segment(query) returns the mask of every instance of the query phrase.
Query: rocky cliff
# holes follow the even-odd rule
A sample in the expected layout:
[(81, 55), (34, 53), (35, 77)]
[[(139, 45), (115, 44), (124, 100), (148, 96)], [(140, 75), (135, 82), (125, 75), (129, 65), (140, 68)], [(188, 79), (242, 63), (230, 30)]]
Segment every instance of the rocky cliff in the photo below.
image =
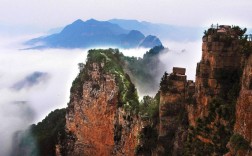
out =
[(251, 69), (251, 58), (250, 53), (252, 53), (251, 43), (244, 34), (246, 29), (243, 30), (235, 26), (227, 26), (223, 25), (215, 28), (211, 28), (205, 32), (202, 45), (202, 60), (197, 64), (196, 75), (196, 80), (195, 84), (191, 81), (187, 81), (185, 74), (185, 69), (181, 68), (174, 68), (171, 74), (165, 74), (162, 79), (160, 85), (159, 125), (158, 130), (157, 149), (155, 155), (203, 155), (203, 153), (207, 155), (223, 155), (227, 153), (227, 155), (251, 155), (251, 111), (250, 97)]
[(252, 103), (252, 79), (252, 57), (251, 55), (246, 63), (243, 73), (242, 80), (241, 84), (242, 84), (240, 93), (236, 106), (236, 120), (234, 129), (236, 133), (238, 133), (242, 135), (247, 140), (251, 142), (252, 140), (252, 110), (251, 106), (252, 107), (251, 103)]
[(251, 93), (252, 85), (252, 74), (252, 56), (249, 56), (245, 63), (243, 72), (241, 80), (241, 88), (239, 96), (236, 105), (236, 113), (235, 115), (236, 119), (234, 127), (234, 133), (231, 138), (228, 145), (226, 146), (230, 149), (229, 155), (240, 155), (240, 156), (244, 155), (248, 155), (248, 156), (252, 155), (252, 91)]
[[(79, 74), (72, 84), (70, 101), (66, 110), (66, 117), (52, 134), (57, 134), (58, 140), (58, 145), (51, 144), (49, 149), (57, 155), (77, 156), (82, 155), (115, 155), (168, 156), (193, 155), (198, 156), (205, 155), (252, 156), (252, 145), (251, 141), (252, 135), (252, 91), (252, 43), (244, 34), (246, 30), (235, 26), (231, 27), (222, 25), (208, 29), (203, 37), (202, 50), (202, 59), (197, 65), (195, 83), (186, 77), (186, 69), (177, 67), (169, 74), (165, 72), (161, 80), (158, 93), (153, 97), (145, 96), (139, 103), (136, 89), (129, 75), (124, 72), (131, 72), (131, 76), (139, 81), (146, 72), (140, 68), (134, 71), (134, 65), (142, 64), (144, 68), (144, 61), (125, 57), (117, 50), (112, 49), (104, 50), (90, 50), (85, 65), (81, 66)], [(149, 52), (149, 57), (145, 60), (150, 60), (152, 54), (156, 53), (155, 49)], [(62, 123), (65, 123), (65, 132), (62, 132)], [(42, 141), (49, 139), (43, 136)], [(46, 120), (41, 125), (45, 124)]]
[(66, 140), (61, 147), (62, 152), (66, 155), (108, 155), (134, 155), (135, 147), (137, 146), (138, 142), (137, 136), (141, 126), (140, 121), (138, 118), (139, 105), (137, 93), (135, 87), (131, 82), (129, 76), (123, 72), (119, 59), (119, 52), (111, 49), (109, 50), (91, 50), (88, 55), (88, 60), (84, 68), (74, 82), (71, 91), (70, 103), (68, 105), (66, 117), (66, 131), (68, 135)]
[[(248, 126), (250, 121), (248, 119), (252, 110), (251, 110), (249, 102), (249, 94), (243, 84), (249, 82), (248, 72), (249, 68), (248, 57), (251, 52), (251, 46), (249, 41), (247, 41), (247, 36), (243, 36), (246, 30), (246, 29), (243, 30), (238, 27), (225, 26), (223, 25), (216, 28), (210, 28), (205, 34), (203, 38), (202, 51), (202, 58), (197, 66), (195, 88), (195, 95), (196, 103), (187, 106), (188, 116), (190, 127), (188, 130), (188, 135), (187, 146), (185, 149), (185, 154), (190, 155), (200, 155), (203, 153), (207, 153), (210, 155), (222, 155), (226, 153), (230, 150), (233, 151), (232, 145), (233, 140), (237, 140), (237, 132), (247, 138), (243, 138), (243, 142), (251, 141), (248, 136), (251, 134), (251, 127)], [(243, 123), (245, 117), (248, 123)], [(243, 131), (238, 125), (242, 124)], [(244, 74), (242, 76), (242, 72), (245, 67)], [(250, 147), (246, 146), (247, 151)], [(249, 152), (246, 154), (250, 155)]]
[(186, 94), (187, 85), (187, 81), (185, 73), (185, 69), (181, 68), (173, 68), (173, 73), (169, 74), (165, 73), (161, 80), (160, 87), (160, 94), (159, 117), (159, 127), (158, 140), (157, 155), (180, 155), (183, 147), (183, 143), (186, 139), (186, 133), (185, 129), (186, 129), (188, 124), (187, 113), (185, 109), (185, 101), (187, 93)]
[(196, 110), (194, 106), (189, 107), (191, 113), (189, 114), (190, 118), (190, 124), (195, 125), (196, 119), (207, 115), (209, 102), (215, 97), (225, 92), (231, 83), (227, 84), (233, 73), (241, 69), (241, 53), (238, 51), (240, 47), (238, 35), (237, 34), (239, 33), (229, 27), (225, 28), (223, 25), (223, 29), (226, 32), (219, 32), (219, 29), (212, 29), (208, 30), (207, 34), (203, 37), (202, 50), (202, 57), (201, 61), (197, 64), (196, 75), (196, 92), (197, 92), (196, 96), (198, 105), (196, 105)]
[(251, 107), (250, 103), (251, 75), (251, 59), (250, 54), (252, 50), (251, 44), (244, 35), (245, 31), (238, 27), (222, 26), (208, 29), (203, 37), (202, 50), (202, 58), (197, 66), (195, 83), (187, 80), (184, 68), (174, 68), (172, 73), (164, 75), (161, 80), (160, 89), (155, 98), (145, 97), (139, 106), (137, 98), (136, 90), (129, 77), (124, 73), (118, 52), (92, 51), (89, 55), (87, 63), (73, 84), (71, 98), (67, 111), (66, 120), (66, 128), (68, 135), (67, 141), (61, 144), (62, 151), (67, 151), (65, 155), (162, 155), (202, 155), (203, 153), (207, 155), (251, 155)]

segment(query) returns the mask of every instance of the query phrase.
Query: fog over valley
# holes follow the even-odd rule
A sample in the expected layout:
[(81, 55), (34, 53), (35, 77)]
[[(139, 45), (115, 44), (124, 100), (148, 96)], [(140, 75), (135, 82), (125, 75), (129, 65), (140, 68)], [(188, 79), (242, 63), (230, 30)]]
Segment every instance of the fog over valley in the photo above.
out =
[(27, 0), (0, 0), (0, 73), (0, 156), (33, 156), (60, 155), (64, 156), (87, 155), (176, 155), (246, 155), (250, 155), (252, 148), (251, 120), (252, 82), (252, 39), (251, 0), (230, 1), (190, 0), (186, 1), (176, 0), (155, 0), (150, 1), (138, 0), (134, 1), (124, 0), (117, 1), (113, 0), (96, 1), (92, 0), (63, 0), (59, 1), (45, 0), (41, 1)]
[[(51, 111), (58, 108), (66, 107), (69, 101), (70, 89), (72, 82), (79, 72), (78, 63), (82, 62), (85, 63), (88, 49), (57, 49), (35, 50), (18, 50), (24, 48), (21, 44), (24, 40), (25, 37), (18, 37), (16, 38), (1, 38), (0, 60), (1, 64), (0, 69), (0, 93), (1, 97), (0, 102), (0, 119), (2, 123), (0, 127), (1, 146), (0, 153), (6, 153), (11, 145), (12, 137), (15, 132), (26, 128), (31, 124), (40, 121)], [(194, 79), (196, 62), (200, 60), (200, 42), (185, 42), (179, 43), (170, 41), (166, 41), (164, 46), (169, 48), (169, 52), (160, 56), (160, 60), (165, 64), (163, 71), (171, 72), (172, 66), (181, 66), (187, 68), (188, 79)], [(150, 49), (145, 49), (132, 49), (120, 50), (123, 54), (127, 56), (141, 57)], [(141, 98), (144, 94), (139, 93)], [(157, 91), (152, 91), (154, 95)], [(109, 47), (100, 47), (104, 49)]]

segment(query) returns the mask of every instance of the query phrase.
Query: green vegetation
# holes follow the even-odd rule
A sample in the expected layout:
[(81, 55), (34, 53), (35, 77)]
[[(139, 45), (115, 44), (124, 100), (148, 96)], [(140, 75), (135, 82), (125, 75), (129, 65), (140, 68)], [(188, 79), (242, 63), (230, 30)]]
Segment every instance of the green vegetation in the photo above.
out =
[(236, 33), (239, 37), (241, 37), (246, 33), (247, 29), (247, 28), (242, 29), (238, 26), (233, 26), (232, 28)]
[[(218, 82), (221, 86), (220, 94), (216, 97), (212, 99), (208, 106), (208, 111), (209, 113), (207, 117), (197, 119), (196, 123), (198, 124), (194, 127), (190, 127), (187, 140), (186, 147), (184, 150), (184, 155), (202, 155), (202, 153), (210, 155), (222, 155), (228, 152), (226, 146), (229, 140), (233, 133), (233, 129), (235, 121), (235, 106), (237, 99), (239, 95), (240, 87), (240, 81), (241, 73), (240, 69), (226, 70), (221, 69), (215, 72), (215, 76)], [(209, 143), (205, 143), (200, 140), (197, 136), (200, 136), (211, 141)]]
[(151, 155), (153, 149), (155, 149), (157, 145), (157, 141), (158, 137), (157, 129), (152, 126), (148, 125), (148, 126), (143, 128), (139, 135), (139, 139), (144, 143), (141, 145), (136, 146), (135, 150), (135, 154), (138, 155)]
[(80, 74), (79, 74), (72, 83), (72, 85), (70, 91), (72, 93), (76, 93), (80, 98), (82, 95), (83, 89), (82, 85), (83, 87), (83, 83), (82, 83)]
[(114, 75), (115, 75), (116, 80), (117, 84), (119, 87), (119, 100), (118, 107), (124, 107), (124, 109), (128, 110), (136, 114), (138, 114), (139, 110), (139, 103), (138, 98), (137, 91), (128, 74), (125, 74), (123, 69), (123, 65), (124, 63), (122, 59), (123, 55), (124, 54), (120, 53), (118, 49), (112, 50), (114, 49), (110, 49), (106, 50), (90, 50), (88, 56), (88, 61), (95, 62), (100, 62), (104, 63), (104, 67), (99, 69), (103, 69), (105, 70), (101, 72), (104, 73), (110, 73)]
[(136, 155), (151, 155), (152, 151), (156, 148), (157, 144), (156, 145), (158, 138), (157, 126), (159, 122), (159, 107), (160, 93), (157, 93), (155, 97), (153, 98), (149, 96), (147, 96), (143, 97), (143, 99), (140, 103), (140, 112), (141, 120), (148, 123), (148, 125), (142, 129), (140, 133), (139, 132), (138, 137), (140, 140), (141, 144), (136, 147), (135, 150)]
[[(186, 100), (188, 102), (194, 102), (192, 93), (191, 95), (188, 99), (184, 99), (185, 95), (184, 96), (185, 91), (184, 89), (180, 91), (177, 88), (176, 81), (181, 81), (185, 86), (186, 80), (180, 77), (175, 74), (168, 74), (166, 71), (161, 79), (160, 86), (160, 93), (164, 96), (171, 96), (175, 97), (170, 99), (173, 101), (165, 101), (162, 105), (160, 109), (162, 110), (162, 116), (161, 121), (163, 120), (164, 125), (166, 126), (162, 129), (166, 131), (166, 132), (165, 136), (163, 136), (159, 137), (159, 142), (161, 143), (164, 148), (164, 155), (173, 155), (174, 150), (176, 150), (174, 144), (174, 142), (177, 138), (178, 140), (177, 135), (180, 136), (186, 131), (189, 123), (188, 122), (188, 116), (185, 104)], [(182, 155), (182, 153), (179, 149), (176, 153), (178, 155)], [(183, 138), (179, 138), (178, 142), (179, 142), (185, 139)], [(179, 148), (182, 148), (183, 145), (179, 145), (178, 149)], [(164, 122), (165, 121), (167, 121), (167, 123)]]
[(149, 96), (144, 96), (142, 101), (140, 103), (140, 114), (143, 116), (148, 117), (152, 119), (156, 118), (157, 116), (158, 118), (159, 112), (159, 104), (158, 97), (154, 98), (153, 98)]
[[(144, 121), (149, 122), (149, 125), (142, 130), (139, 135), (141, 140), (144, 143), (140, 146), (136, 146), (136, 153), (151, 153), (151, 150), (156, 147), (157, 137), (157, 131), (156, 126), (159, 121), (159, 93), (153, 98), (149, 96), (145, 96), (140, 104), (138, 101), (138, 97), (136, 89), (129, 76), (129, 75), (124, 73), (124, 70), (129, 71), (134, 76), (135, 80), (139, 80), (143, 78), (146, 84), (149, 82), (151, 85), (155, 76), (150, 75), (152, 74), (150, 69), (148, 69), (148, 64), (146, 67), (145, 65), (151, 62), (151, 57), (156, 56), (164, 47), (156, 47), (149, 52), (145, 54), (143, 59), (139, 59), (132, 57), (126, 57), (121, 54), (118, 50), (111, 49), (105, 50), (90, 50), (88, 55), (87, 62), (85, 68), (91, 68), (90, 64), (95, 63), (94, 62), (99, 64), (99, 66), (104, 65), (100, 72), (104, 74), (109, 73), (114, 75), (117, 84), (119, 88), (118, 103), (118, 107), (122, 107), (126, 110), (131, 112), (134, 114), (139, 114)], [(120, 140), (121, 132), (121, 128), (119, 124), (115, 128), (117, 133), (115, 136), (115, 141)], [(84, 82), (85, 74), (82, 79), (82, 74), (84, 74), (85, 70), (80, 73), (80, 80)], [(130, 117), (125, 117), (125, 119), (130, 120)], [(156, 67), (154, 64), (152, 68)]]
[(186, 97), (186, 102), (190, 105), (196, 106), (197, 102), (196, 103), (196, 98), (191, 95), (189, 95), (187, 99)]
[(29, 130), (26, 131), (22, 136), (19, 146), (19, 150), (21, 151), (17, 151), (18, 153), (22, 155), (21, 153), (23, 150), (26, 151), (30, 150), (29, 155), (36, 156), (55, 156), (55, 145), (59, 143), (59, 141), (64, 139), (66, 137), (65, 130), (65, 123), (66, 123), (65, 119), (66, 109), (58, 109), (54, 111), (53, 111), (44, 119), (36, 125), (35, 124), (31, 125)]
[[(73, 81), (72, 85), (71, 92), (81, 97), (83, 92), (83, 85), (85, 81), (89, 81), (91, 79), (87, 69), (94, 70), (92, 65), (95, 61), (101, 67), (101, 64), (104, 64), (104, 67), (99, 69), (102, 69), (101, 73), (110, 73), (114, 75), (118, 85), (119, 89), (119, 100), (118, 107), (123, 107), (127, 110), (133, 111), (135, 113), (139, 113), (139, 106), (138, 97), (136, 89), (134, 85), (131, 81), (130, 77), (133, 77), (133, 81), (139, 85), (139, 89), (143, 92), (153, 90), (153, 88), (157, 88), (158, 84), (156, 84), (156, 78), (160, 71), (162, 65), (159, 60), (159, 54), (166, 49), (162, 46), (157, 46), (152, 49), (146, 53), (143, 57), (143, 59), (134, 57), (127, 57), (122, 54), (118, 49), (108, 49), (104, 50), (100, 49), (96, 50), (94, 49), (89, 51), (86, 64), (80, 72), (76, 79)], [(124, 73), (124, 70), (128, 72), (131, 75)]]
[(210, 28), (204, 32), (204, 37), (206, 37), (209, 35), (211, 35), (212, 39), (212, 41), (216, 41), (223, 42), (226, 48), (231, 46), (233, 41), (238, 40), (239, 42), (240, 48), (239, 50), (241, 54), (247, 58), (252, 52), (252, 46), (250, 42), (248, 40), (248, 35), (245, 35), (245, 34), (247, 30), (246, 28), (242, 29), (238, 26), (232, 26), (230, 32), (223, 34), (221, 34), (217, 33), (217, 29), (213, 28)]
[(36, 125), (32, 125), (30, 129), (31, 133), (37, 142), (38, 149), (39, 153), (39, 155), (43, 156), (44, 155), (51, 155), (51, 156), (55, 155), (55, 145), (59, 143), (58, 141), (61, 140), (63, 140), (65, 136), (65, 126), (66, 122), (65, 119), (66, 109), (58, 109), (48, 114), (48, 116)]
[(227, 70), (223, 69), (219, 69), (215, 71), (215, 76), (217, 80), (218, 83), (221, 84), (220, 98), (221, 98), (228, 101), (229, 102), (235, 102), (239, 94), (240, 88), (240, 78), (242, 74), (242, 70), (240, 69), (233, 69)]
[[(209, 28), (209, 29), (204, 31), (204, 37), (209, 36), (207, 35), (212, 35), (212, 36), (214, 40), (215, 41), (219, 41), (220, 37), (221, 36), (217, 33), (217, 29), (215, 28)], [(233, 35), (236, 35), (236, 37), (242, 38), (244, 34), (245, 34), (247, 30), (246, 28), (242, 29), (238, 26), (232, 26), (231, 29), (232, 32), (233, 30)], [(228, 34), (225, 36), (229, 35), (230, 37), (230, 34)]]
[[(240, 80), (242, 72), (242, 69), (216, 69), (214, 77), (216, 78), (217, 82), (220, 86), (220, 91), (218, 95), (212, 99), (208, 106), (208, 116), (201, 118), (197, 119), (195, 127), (190, 128), (187, 140), (187, 145), (184, 151), (184, 155), (202, 155), (202, 153), (209, 155), (221, 155), (225, 154), (228, 150), (226, 147), (227, 144), (232, 137), (235, 120), (235, 114), (236, 102), (239, 95), (241, 85)], [(211, 28), (205, 31), (205, 37), (211, 34), (212, 41), (224, 42), (224, 49), (230, 47), (233, 43), (233, 41), (237, 41), (240, 49), (236, 51), (240, 52), (245, 58), (249, 56), (252, 52), (252, 48), (251, 44), (247, 40), (248, 35), (244, 35), (247, 29), (242, 29), (237, 26), (232, 26), (230, 31), (227, 31), (227, 33), (217, 33), (217, 29)], [(209, 141), (204, 143), (198, 136), (202, 137)], [(208, 83), (203, 81), (203, 86), (207, 89)], [(200, 75), (199, 67), (197, 67), (197, 75)], [(208, 95), (213, 96), (210, 89)], [(246, 143), (240, 139), (237, 144), (241, 142)], [(234, 138), (238, 138), (236, 135)]]
[(159, 79), (164, 71), (164, 64), (160, 62), (159, 58), (161, 54), (167, 52), (167, 48), (166, 50), (163, 46), (156, 46), (144, 54), (143, 58), (129, 57), (124, 56), (122, 59), (123, 59), (125, 63), (124, 64), (125, 71), (127, 71), (130, 76), (135, 84), (138, 84), (138, 88), (140, 92), (147, 93), (150, 91), (157, 91), (158, 87)]
[(247, 41), (248, 35), (244, 35), (246, 36), (244, 37), (240, 40), (241, 49), (240, 50), (242, 55), (246, 57), (244, 58), (248, 58), (252, 52), (252, 45), (250, 41), (249, 43), (248, 39)]
[[(85, 81), (90, 81), (91, 79), (90, 74), (89, 76), (88, 70), (97, 70), (92, 68), (95, 68), (92, 63), (97, 63), (95, 64), (99, 67), (96, 68), (100, 70), (101, 75), (105, 75), (108, 73), (112, 74), (115, 76), (116, 84), (117, 84), (119, 88), (118, 103), (118, 107), (123, 107), (124, 109), (136, 114), (138, 114), (139, 110), (139, 104), (137, 91), (128, 74), (124, 73), (123, 67), (125, 63), (123, 59), (125, 58), (121, 52), (120, 53), (118, 49), (107, 49), (103, 50), (101, 49), (95, 50), (97, 49), (93, 49), (88, 52), (86, 65), (84, 66), (84, 70), (81, 70), (81, 71), (77, 77), (73, 82), (71, 90), (72, 93), (75, 93), (81, 97), (82, 95), (83, 89), (83, 85)], [(100, 86), (94, 84), (92, 87), (95, 89), (99, 90)]]
[(251, 42), (248, 41), (248, 35), (245, 35), (245, 34), (247, 30), (246, 28), (243, 29), (239, 28), (241, 27), (235, 26), (231, 29), (235, 30), (236, 34), (238, 35), (239, 39), (240, 50), (239, 50), (244, 57), (247, 58), (249, 57), (252, 52), (252, 46)]
[(167, 72), (166, 71), (161, 79), (160, 86), (160, 91), (164, 92), (162, 93), (167, 93), (169, 91), (169, 87), (173, 86), (172, 85), (172, 83), (173, 82), (169, 81), (169, 77)]
[(233, 134), (231, 138), (230, 137), (230, 141), (232, 145), (233, 147), (234, 145), (235, 151), (242, 149), (240, 150), (248, 150), (250, 148), (249, 143), (248, 141), (243, 138), (244, 137), (239, 134), (235, 134), (237, 133)]
[(181, 79), (177, 76), (173, 74), (168, 74), (166, 71), (161, 79), (160, 86), (160, 91), (164, 94), (168, 92), (170, 92), (174, 94), (179, 93), (177, 89), (173, 84), (173, 80), (179, 80)]
[[(79, 64), (79, 68), (83, 69), (74, 81), (72, 85), (71, 92), (80, 96), (81, 98), (83, 90), (82, 86), (84, 81), (90, 80), (90, 76), (85, 69), (89, 69), (92, 70), (92, 63), (94, 62), (105, 63), (106, 65), (103, 72), (107, 72), (112, 73), (118, 75), (124, 73), (123, 70), (127, 72), (130, 76), (135, 84), (138, 84), (138, 88), (140, 92), (144, 93), (148, 93), (154, 90), (158, 90), (158, 81), (157, 77), (161, 76), (164, 65), (159, 61), (159, 55), (167, 51), (163, 46), (156, 46), (144, 54), (143, 58), (129, 57), (125, 56), (117, 49), (110, 49), (104, 50), (100, 49), (96, 50), (94, 49), (89, 51), (86, 64), (87, 65)], [(120, 81), (120, 77), (117, 77), (118, 81)]]

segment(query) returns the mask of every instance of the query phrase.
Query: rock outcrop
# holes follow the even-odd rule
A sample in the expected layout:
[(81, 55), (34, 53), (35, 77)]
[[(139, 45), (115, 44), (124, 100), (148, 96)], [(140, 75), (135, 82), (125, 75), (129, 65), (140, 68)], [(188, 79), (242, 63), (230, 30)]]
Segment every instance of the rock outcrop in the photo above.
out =
[[(98, 156), (102, 155), (129, 156), (133, 155), (150, 156), (210, 155), (243, 156), (252, 156), (252, 150), (252, 55), (252, 44), (244, 35), (245, 31), (239, 27), (221, 26), (208, 29), (203, 37), (202, 52), (202, 59), (197, 65), (195, 83), (186, 77), (184, 68), (174, 67), (172, 74), (165, 73), (160, 82), (160, 89), (154, 98), (146, 96), (139, 103), (136, 89), (129, 76), (124, 71), (132, 71), (131, 76), (141, 73), (141, 68), (133, 72), (136, 59), (125, 58), (118, 50), (111, 49), (105, 50), (90, 50), (87, 59), (86, 65), (81, 65), (79, 74), (72, 84), (70, 101), (66, 110), (66, 118), (54, 134), (58, 133), (58, 143), (53, 150), (54, 143), (50, 147), (56, 155), (69, 156), (93, 155)], [(151, 59), (155, 49), (149, 55), (147, 60)], [(136, 79), (146, 74), (141, 74), (134, 77)], [(66, 123), (64, 132), (62, 132), (63, 123)]]
[(73, 88), (66, 118), (67, 122), (68, 141), (63, 144), (61, 149), (67, 151), (67, 155), (162, 155), (202, 155), (203, 152), (207, 155), (251, 155), (251, 92), (251, 57), (249, 57), (251, 45), (243, 35), (245, 31), (237, 27), (221, 26), (216, 28), (210, 28), (203, 37), (202, 52), (202, 60), (198, 63), (196, 73), (196, 82), (187, 80), (184, 68), (174, 67), (171, 74), (165, 73), (161, 80), (159, 93), (150, 103), (154, 102), (154, 106), (158, 105), (159, 109), (155, 117), (142, 110), (138, 113), (138, 104), (137, 97), (132, 100), (132, 96), (125, 96), (136, 91), (134, 85), (130, 82), (130, 78), (123, 71), (122, 67), (115, 69), (108, 66), (111, 59), (117, 63), (112, 66), (120, 66), (120, 62), (113, 58), (119, 53), (114, 53), (113, 56), (102, 52), (96, 61), (89, 60), (77, 79), (80, 84)]
[[(196, 126), (196, 119), (200, 117), (208, 116), (208, 106), (211, 100), (215, 97), (221, 94), (223, 88), (227, 86), (219, 80), (223, 73), (224, 72), (232, 72), (241, 69), (241, 53), (238, 51), (240, 47), (239, 39), (235, 31), (228, 26), (223, 26), (218, 29), (209, 30), (209, 34), (208, 34), (203, 37), (202, 50), (202, 57), (201, 61), (197, 64), (196, 75), (196, 83), (195, 81), (196, 89), (196, 93), (197, 91), (196, 97), (197, 103), (196, 110), (194, 106), (189, 107), (190, 125)], [(220, 32), (219, 30), (224, 30)]]
[(227, 153), (231, 155), (251, 155), (251, 111), (251, 97), (250, 92), (251, 88), (251, 58), (248, 57), (252, 51), (251, 44), (247, 39), (247, 37), (242, 35), (246, 32), (238, 27), (234, 27), (222, 25), (216, 28), (211, 28), (206, 32), (203, 38), (202, 51), (202, 60), (197, 64), (196, 75), (196, 80), (195, 84), (191, 81), (186, 81), (185, 69), (181, 68), (174, 68), (172, 74), (165, 74), (161, 81), (160, 88), (159, 132), (158, 137), (157, 155), (202, 155), (203, 152), (209, 155), (222, 155)]
[(84, 155), (102, 155), (106, 156), (113, 155), (134, 155), (135, 148), (138, 143), (137, 135), (140, 130), (140, 122), (137, 115), (138, 107), (138, 99), (135, 87), (131, 82), (129, 76), (124, 73), (116, 57), (117, 53), (112, 50), (95, 50), (88, 53), (88, 60), (84, 68), (74, 82), (78, 85), (73, 85), (69, 104), (68, 105), (66, 117), (66, 130), (68, 134), (68, 138), (62, 146), (62, 151), (66, 151), (65, 155), (73, 156)]
[(236, 105), (236, 121), (234, 129), (235, 132), (241, 134), (244, 138), (250, 142), (252, 142), (252, 97), (252, 57), (251, 55), (245, 65), (242, 78), (242, 84), (240, 93), (237, 104)]
[(234, 128), (234, 135), (231, 137), (234, 139), (230, 139), (228, 146), (231, 155), (241, 155), (239, 156), (245, 155), (249, 156), (252, 155), (252, 56), (251, 56), (246, 60), (241, 81), (241, 90), (236, 105), (236, 120)]
[[(196, 82), (195, 93), (196, 103), (192, 105), (187, 105), (188, 116), (190, 127), (188, 130), (187, 148), (185, 148), (185, 154), (190, 155), (199, 155), (202, 153), (206, 153), (210, 155), (222, 155), (228, 152), (228, 148), (232, 151), (231, 146), (233, 145), (231, 140), (237, 140), (235, 135), (236, 131), (240, 132), (238, 122), (243, 124), (242, 128), (246, 129), (247, 133), (251, 133), (251, 127), (245, 125), (240, 120), (244, 120), (244, 117), (248, 119), (249, 115), (243, 108), (247, 106), (247, 111), (251, 112), (249, 101), (249, 96), (246, 90), (241, 89), (241, 80), (246, 78), (245, 82), (248, 78), (242, 77), (242, 70), (248, 68), (248, 63), (244, 64), (247, 59), (248, 53), (251, 53), (250, 48), (246, 47), (248, 42), (246, 37), (243, 36), (246, 30), (243, 30), (238, 27), (234, 27), (222, 25), (216, 28), (211, 28), (206, 32), (203, 38), (202, 51), (202, 60), (198, 63), (196, 73)], [(244, 142), (249, 141), (248, 137)], [(241, 111), (246, 114), (241, 115)]]
[(188, 124), (185, 99), (187, 95), (187, 79), (185, 73), (185, 68), (173, 68), (173, 73), (169, 74), (169, 76), (166, 72), (161, 81), (160, 86), (161, 86), (160, 91), (159, 119), (159, 133), (158, 140), (157, 155), (180, 155), (183, 148), (183, 144), (186, 140), (186, 133), (185, 129), (187, 128)]

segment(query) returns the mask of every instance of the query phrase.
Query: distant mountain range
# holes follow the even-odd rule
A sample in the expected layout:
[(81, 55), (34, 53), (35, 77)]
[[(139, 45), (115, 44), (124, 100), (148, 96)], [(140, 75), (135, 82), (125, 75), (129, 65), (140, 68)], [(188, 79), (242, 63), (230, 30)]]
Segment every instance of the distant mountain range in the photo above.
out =
[[(201, 40), (204, 30), (205, 30), (209, 29), (206, 27), (194, 26), (196, 27), (188, 26), (180, 26), (176, 25), (162, 24), (154, 23), (143, 21), (141, 22), (137, 20), (114, 19), (113, 19), (107, 21), (118, 25), (125, 29), (129, 29), (129, 30), (133, 29), (141, 31), (144, 34), (151, 34), (157, 36), (163, 41), (167, 40), (170, 41), (177, 41), (181, 42), (188, 41), (192, 41)], [(252, 34), (252, 28), (247, 28), (247, 30), (246, 34)]]
[[(200, 40), (203, 33), (206, 28), (202, 27), (177, 26), (173, 25), (152, 23), (143, 21), (119, 19), (113, 19), (106, 21), (100, 21), (93, 19), (91, 19), (86, 21), (78, 20), (70, 24), (65, 27), (61, 27), (52, 29), (48, 32), (50, 35), (37, 38), (29, 40), (25, 43), (28, 47), (37, 49), (42, 48), (85, 48), (104, 47), (127, 48), (133, 48), (140, 47), (151, 48), (155, 46), (162, 45), (162, 41), (170, 41), (183, 42)], [(252, 29), (248, 29), (247, 33), (252, 33)]]
[(88, 48), (101, 47), (103, 46), (108, 47), (108, 46), (120, 48), (135, 48), (139, 47), (150, 48), (157, 46), (162, 45), (162, 44), (158, 37), (151, 35), (146, 36), (142, 33), (136, 29), (127, 29), (123, 28), (117, 24), (107, 21), (99, 21), (92, 19), (85, 21), (85, 22), (79, 19), (63, 28), (63, 29), (60, 33), (56, 33), (48, 36), (44, 36), (30, 40), (24, 43), (33, 49), (54, 48)]
[(182, 41), (193, 41), (201, 39), (201, 37), (203, 33), (206, 28), (200, 27), (180, 26), (173, 25), (163, 24), (152, 23), (144, 21), (141, 22), (136, 20), (114, 19), (108, 20), (108, 21), (118, 25), (125, 29), (135, 29), (140, 31), (144, 34), (152, 34), (157, 36), (162, 40)]
[[(165, 41), (177, 41), (181, 42), (186, 41), (191, 41), (200, 40), (203, 33), (206, 28), (202, 27), (179, 26), (173, 25), (164, 24), (160, 24), (143, 21), (141, 22), (137, 20), (114, 19), (113, 19), (107, 21), (109, 22), (118, 25), (124, 29), (129, 30), (137, 30), (141, 32), (145, 35), (151, 34), (159, 37), (160, 40)], [(57, 27), (59, 28), (54, 28), (48, 31), (49, 34), (56, 33), (58, 33), (63, 30), (63, 27)]]

